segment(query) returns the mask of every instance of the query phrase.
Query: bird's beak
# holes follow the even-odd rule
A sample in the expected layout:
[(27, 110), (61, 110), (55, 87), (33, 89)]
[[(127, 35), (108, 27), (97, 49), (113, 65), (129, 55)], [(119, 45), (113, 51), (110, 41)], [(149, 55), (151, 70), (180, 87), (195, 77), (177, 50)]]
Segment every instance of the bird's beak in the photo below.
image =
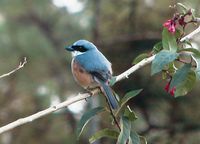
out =
[(73, 51), (75, 50), (71, 47), (73, 46), (66, 46), (65, 49), (69, 51)]

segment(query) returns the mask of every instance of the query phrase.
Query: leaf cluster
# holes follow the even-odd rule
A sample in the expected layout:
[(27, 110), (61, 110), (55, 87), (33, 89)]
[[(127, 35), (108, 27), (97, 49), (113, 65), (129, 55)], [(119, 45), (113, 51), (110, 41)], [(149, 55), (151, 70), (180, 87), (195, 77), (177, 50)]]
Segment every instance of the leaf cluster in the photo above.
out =
[[(121, 126), (117, 128), (115, 127), (111, 129), (105, 128), (101, 130), (98, 131), (89, 138), (89, 142), (92, 143), (104, 137), (110, 138), (116, 140), (118, 144), (139, 144), (144, 141), (146, 141), (144, 138), (144, 137), (138, 135), (134, 129), (133, 124), (133, 123), (137, 118), (133, 110), (131, 110), (129, 106), (127, 104), (128, 101), (137, 95), (143, 90), (141, 89), (137, 90), (134, 90), (129, 92), (119, 101), (119, 105), (120, 105), (118, 109), (112, 111), (115, 119), (118, 121), (120, 121), (119, 126)], [(77, 132), (78, 138), (79, 138), (86, 126), (93, 117), (98, 114), (105, 113), (109, 116), (110, 116), (110, 110), (107, 109), (103, 107), (97, 107), (90, 110), (83, 114), (78, 124)]]

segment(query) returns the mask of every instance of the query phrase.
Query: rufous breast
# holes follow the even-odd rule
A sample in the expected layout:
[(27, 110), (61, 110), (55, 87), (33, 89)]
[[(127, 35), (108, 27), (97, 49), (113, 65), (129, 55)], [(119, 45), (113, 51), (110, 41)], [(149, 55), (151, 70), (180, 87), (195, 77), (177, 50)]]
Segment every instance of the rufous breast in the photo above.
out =
[(75, 61), (77, 60), (74, 60), (74, 57), (71, 64), (72, 73), (74, 77), (78, 84), (82, 86), (82, 87), (86, 89), (92, 86), (93, 84), (94, 86), (94, 80), (91, 74), (87, 72), (84, 68), (80, 67), (82, 66)]

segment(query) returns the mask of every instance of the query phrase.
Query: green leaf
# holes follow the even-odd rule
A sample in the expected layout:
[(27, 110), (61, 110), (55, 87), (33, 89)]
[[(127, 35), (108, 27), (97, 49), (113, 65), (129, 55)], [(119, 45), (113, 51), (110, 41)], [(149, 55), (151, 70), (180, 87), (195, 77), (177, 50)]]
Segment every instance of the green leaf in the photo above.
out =
[(152, 75), (161, 71), (163, 71), (161, 70), (165, 67), (164, 66), (175, 60), (179, 55), (180, 54), (172, 52), (165, 50), (163, 50), (159, 52), (155, 57), (155, 58), (152, 63), (151, 68), (151, 75)]
[(149, 57), (150, 56), (146, 53), (143, 53), (141, 54), (136, 57), (132, 63), (133, 64), (137, 64), (138, 63), (144, 59)]
[(92, 143), (101, 138), (106, 137), (114, 139), (117, 139), (119, 135), (119, 132), (115, 131), (117, 130), (112, 130), (107, 128), (102, 130), (101, 130), (97, 132), (92, 136), (90, 137), (89, 142)]
[(192, 55), (192, 57), (196, 63), (196, 67), (195, 71), (197, 76), (197, 79), (200, 80), (200, 57), (196, 56), (197, 55)]
[(134, 111), (131, 110), (129, 106), (127, 106), (124, 112), (124, 116), (128, 118), (130, 122), (131, 121), (135, 121), (137, 118), (136, 113), (135, 115)]
[(126, 144), (126, 143), (130, 136), (131, 124), (127, 117), (122, 116), (121, 119), (120, 123), (121, 129), (121, 131), (118, 138), (117, 143), (118, 144)]
[(191, 68), (191, 64), (185, 64), (184, 66), (177, 70), (177, 71), (174, 75), (170, 84), (170, 89), (173, 89), (171, 88), (176, 87), (180, 84), (185, 80), (187, 75), (189, 72)]
[[(124, 109), (125, 104), (132, 98), (139, 94), (142, 90), (143, 89), (137, 89), (139, 90), (134, 90), (129, 92), (124, 96), (120, 102), (120, 107), (117, 111), (115, 116), (118, 116), (120, 112)], [(132, 112), (129, 107), (126, 107), (127, 111), (127, 113), (126, 113), (128, 117), (132, 117), (133, 118), (134, 117), (134, 121), (135, 120), (135, 116), (133, 116), (133, 113)]]
[(125, 94), (125, 95), (122, 99), (120, 103), (121, 103), (121, 107), (125, 105), (129, 100), (139, 94), (142, 90), (143, 89), (139, 89), (137, 90), (133, 90)]
[(132, 111), (128, 105), (124, 108), (121, 108), (116, 112), (115, 117), (116, 117), (122, 112), (124, 113), (122, 114), (130, 120), (130, 121), (134, 121), (138, 118), (133, 110)]
[(179, 52), (185, 51), (190, 52), (191, 52), (197, 56), (200, 57), (200, 51), (198, 49), (192, 48), (186, 48), (184, 49), (180, 49)]
[(95, 108), (90, 110), (83, 114), (83, 117), (82, 115), (81, 119), (78, 124), (77, 128), (77, 132), (78, 138), (79, 138), (83, 130), (87, 124), (92, 118), (92, 117), (105, 110), (103, 107), (97, 107)]
[(161, 41), (157, 43), (156, 43), (153, 48), (153, 53), (155, 54), (159, 52), (163, 49), (162, 42)]
[(186, 39), (185, 41), (184, 39), (185, 45), (186, 48), (188, 44), (190, 47), (194, 47), (193, 46), (190, 40), (189, 39)]
[(138, 134), (134, 131), (131, 131), (130, 136), (129, 144), (140, 144), (140, 138)]
[(187, 93), (191, 91), (194, 86), (196, 82), (196, 75), (194, 71), (190, 70), (190, 71), (187, 75), (185, 79), (181, 84), (177, 86), (175, 93), (175, 97), (186, 95)]
[(172, 34), (168, 32), (169, 31), (165, 28), (164, 27), (162, 34), (162, 44), (164, 49), (167, 50), (171, 51), (172, 52), (176, 52), (178, 47), (177, 44), (175, 35)]

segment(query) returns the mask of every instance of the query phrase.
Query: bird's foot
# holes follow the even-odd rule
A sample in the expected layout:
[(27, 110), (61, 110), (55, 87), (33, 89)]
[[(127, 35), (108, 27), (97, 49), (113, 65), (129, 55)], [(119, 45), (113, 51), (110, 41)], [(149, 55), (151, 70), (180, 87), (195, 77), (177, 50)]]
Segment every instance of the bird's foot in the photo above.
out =
[[(93, 90), (91, 89), (87, 89), (89, 88), (85, 89), (84, 88), (84, 93), (88, 93), (91, 97), (92, 96), (95, 94)], [(85, 98), (85, 101), (88, 101), (88, 98)]]
[(85, 89), (86, 92), (89, 93), (90, 96), (93, 96), (95, 94), (92, 89)]
[(92, 96), (93, 96), (99, 91), (101, 91), (100, 87), (96, 87), (92, 88), (89, 88), (85, 89), (87, 93), (88, 93)]

